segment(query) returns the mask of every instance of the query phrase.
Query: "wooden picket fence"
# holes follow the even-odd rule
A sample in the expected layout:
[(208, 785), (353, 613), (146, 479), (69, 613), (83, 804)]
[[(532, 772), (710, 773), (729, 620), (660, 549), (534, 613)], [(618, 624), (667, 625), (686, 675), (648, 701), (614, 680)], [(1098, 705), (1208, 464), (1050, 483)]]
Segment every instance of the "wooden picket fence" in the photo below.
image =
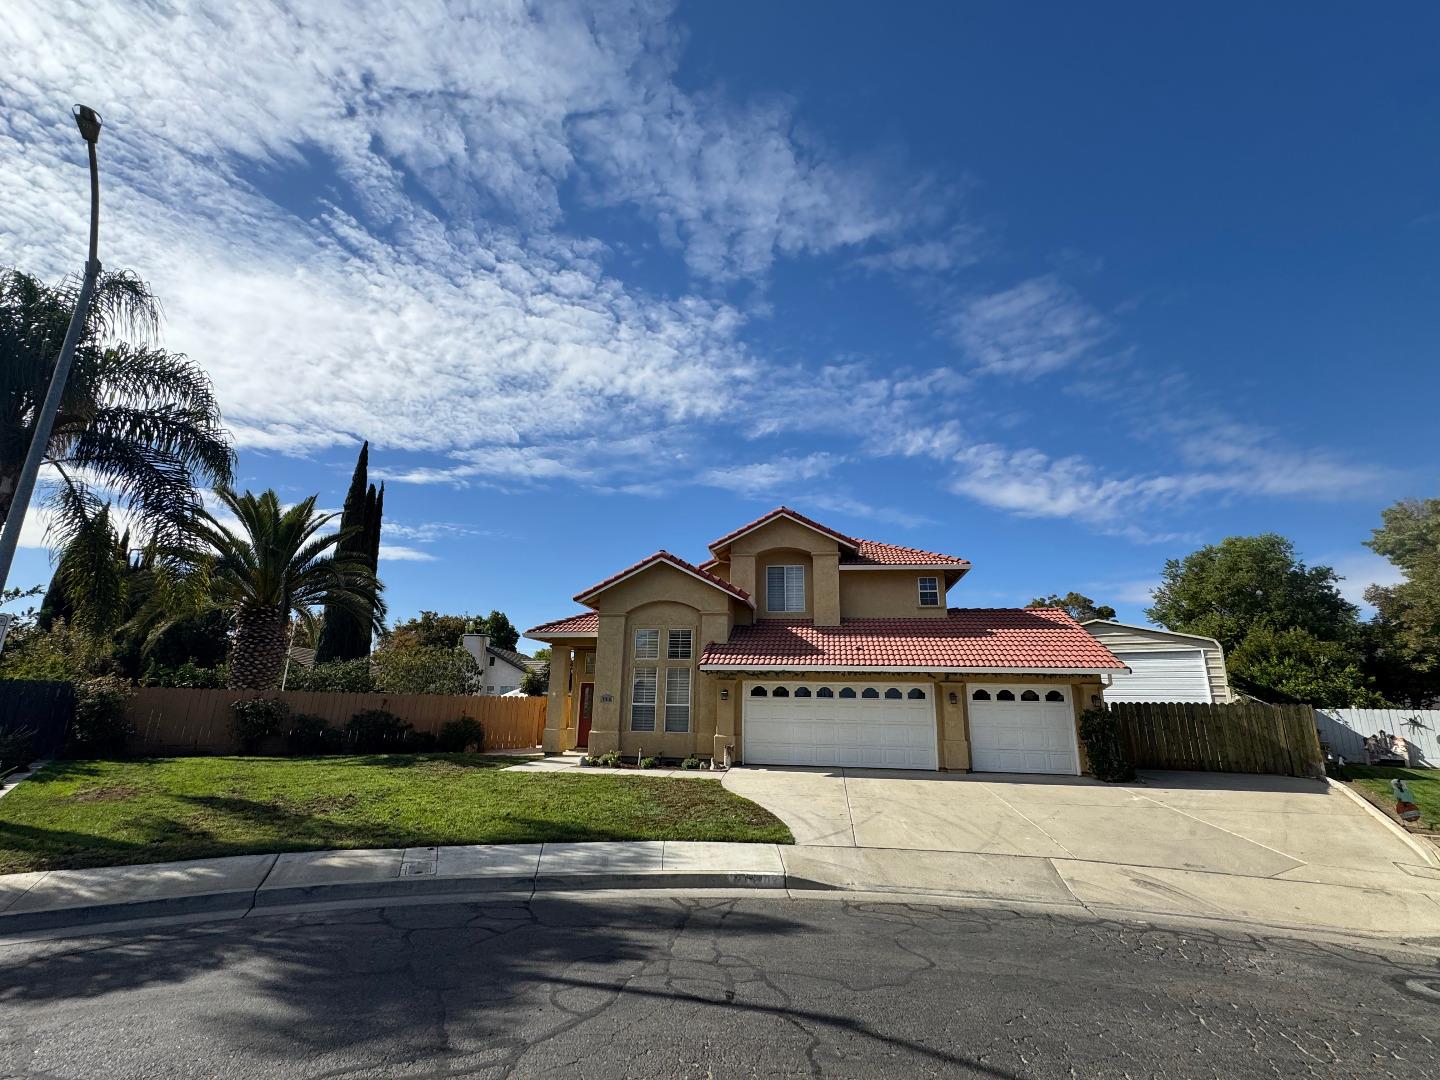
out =
[(1115, 703), (1107, 706), (1118, 721), (1136, 768), (1258, 773), (1320, 778), (1324, 776), (1324, 758), (1316, 732), (1313, 711), (1309, 706), (1296, 705), (1172, 703)]
[(66, 682), (15, 680), (0, 680), (0, 733), (18, 729), (33, 731), (32, 750), (36, 758), (50, 757), (57, 753), (63, 744), (75, 711), (76, 697), (73, 684)]
[(468, 695), (420, 695), (165, 688), (140, 688), (131, 701), (129, 715), (136, 733), (131, 748), (140, 753), (232, 753), (239, 749), (232, 732), (232, 702), (260, 697), (275, 697), (285, 702), (293, 713), (320, 716), (332, 727), (343, 728), (354, 714), (381, 708), (409, 722), (417, 731), (437, 733), (445, 722), (467, 716), (483, 724), (485, 750), (532, 748), (538, 746), (544, 733), (546, 697), (499, 697)]

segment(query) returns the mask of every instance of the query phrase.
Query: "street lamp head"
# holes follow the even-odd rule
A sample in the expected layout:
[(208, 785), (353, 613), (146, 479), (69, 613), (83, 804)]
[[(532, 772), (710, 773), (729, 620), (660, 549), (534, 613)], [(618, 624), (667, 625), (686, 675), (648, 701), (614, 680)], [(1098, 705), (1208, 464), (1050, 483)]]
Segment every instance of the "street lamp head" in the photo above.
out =
[(72, 111), (81, 134), (87, 143), (93, 144), (98, 141), (102, 125), (101, 117), (92, 109), (87, 106), (77, 104), (73, 107)]

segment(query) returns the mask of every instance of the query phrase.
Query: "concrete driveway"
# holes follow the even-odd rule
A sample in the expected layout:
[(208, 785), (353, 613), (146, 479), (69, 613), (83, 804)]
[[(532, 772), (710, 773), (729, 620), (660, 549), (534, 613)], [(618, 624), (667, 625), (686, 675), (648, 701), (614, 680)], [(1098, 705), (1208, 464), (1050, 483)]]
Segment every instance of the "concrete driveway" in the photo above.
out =
[(821, 769), (743, 767), (731, 770), (723, 781), (728, 788), (767, 807), (790, 826), (799, 845), (836, 850), (811, 854), (838, 863), (855, 863), (838, 848), (874, 850), (867, 862), (885, 861), (880, 852), (955, 852), (997, 857), (990, 864), (1016, 870), (1015, 856), (1045, 861), (1073, 873), (1079, 862), (1376, 887), (1388, 873), (1436, 888), (1440, 871), (1349, 795), (1321, 782), (1282, 777), (1207, 773), (1155, 772), (1132, 785), (1114, 786), (1084, 778)]

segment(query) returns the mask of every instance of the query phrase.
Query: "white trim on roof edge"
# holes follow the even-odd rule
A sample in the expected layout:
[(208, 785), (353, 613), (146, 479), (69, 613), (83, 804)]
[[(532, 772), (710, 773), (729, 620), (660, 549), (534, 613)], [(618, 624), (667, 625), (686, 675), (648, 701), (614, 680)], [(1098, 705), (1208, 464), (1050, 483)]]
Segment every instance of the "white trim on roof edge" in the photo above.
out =
[(1214, 645), (1223, 652), (1223, 648), (1215, 638), (1168, 630), (1167, 628), (1120, 622), (1116, 620), (1108, 620), (1096, 618), (1079, 622), (1080, 626), (1084, 627), (1095, 624), (1109, 625), (1149, 632), (1169, 636), (1182, 637), (1187, 639), (1207, 642)]
[[(1114, 668), (1044, 668), (1033, 666), (972, 666), (960, 667), (933, 665), (885, 666), (859, 665), (813, 665), (788, 667), (753, 663), (747, 664), (715, 664), (703, 663), (698, 666), (704, 671), (785, 672), (794, 677), (810, 673), (840, 672), (875, 673), (913, 673), (917, 672), (985, 674), (1086, 675), (1113, 675), (1122, 669)], [(1128, 665), (1122, 670), (1129, 671)]]
[(756, 606), (753, 598), (745, 598), (740, 595), (737, 587), (732, 586), (728, 588), (714, 580), (678, 564), (675, 557), (668, 558), (658, 553), (639, 564), (628, 572), (612, 580), (607, 581), (573, 597), (576, 603), (586, 603), (588, 598), (614, 587), (660, 562), (666, 565), (720, 591), (731, 598), (748, 604), (753, 610)]
[(841, 571), (850, 570), (854, 571), (883, 570), (944, 570), (966, 572), (970, 567), (955, 563), (900, 563), (868, 564), (842, 563), (838, 565)]
[(778, 513), (766, 516), (747, 528), (707, 547), (713, 557), (717, 546), (730, 547), (741, 538), (762, 527), (782, 518), (786, 518), (801, 526), (828, 538), (841, 540), (852, 549), (859, 551), (859, 546), (856, 541), (826, 526), (817, 527), (817, 523), (802, 520), (787, 508)]

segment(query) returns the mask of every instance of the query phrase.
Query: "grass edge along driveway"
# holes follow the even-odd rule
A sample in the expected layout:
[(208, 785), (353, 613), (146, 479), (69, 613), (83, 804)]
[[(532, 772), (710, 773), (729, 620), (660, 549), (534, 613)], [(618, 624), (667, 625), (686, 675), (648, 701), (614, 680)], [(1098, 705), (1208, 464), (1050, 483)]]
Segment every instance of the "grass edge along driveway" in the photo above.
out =
[(634, 776), (505, 772), (518, 759), (472, 754), (298, 758), (206, 757), (60, 761), (47, 766), (0, 800), (0, 873), (174, 861), (253, 853), (359, 848), (578, 841), (653, 840), (794, 843), (789, 829), (769, 811), (710, 780)]
[(1358, 789), (1368, 800), (1393, 817), (1395, 801), (1390, 784), (1392, 777), (1406, 780), (1421, 811), (1421, 818), (1417, 825), (1428, 832), (1440, 832), (1440, 770), (1403, 768), (1348, 764), (1334, 774)]

